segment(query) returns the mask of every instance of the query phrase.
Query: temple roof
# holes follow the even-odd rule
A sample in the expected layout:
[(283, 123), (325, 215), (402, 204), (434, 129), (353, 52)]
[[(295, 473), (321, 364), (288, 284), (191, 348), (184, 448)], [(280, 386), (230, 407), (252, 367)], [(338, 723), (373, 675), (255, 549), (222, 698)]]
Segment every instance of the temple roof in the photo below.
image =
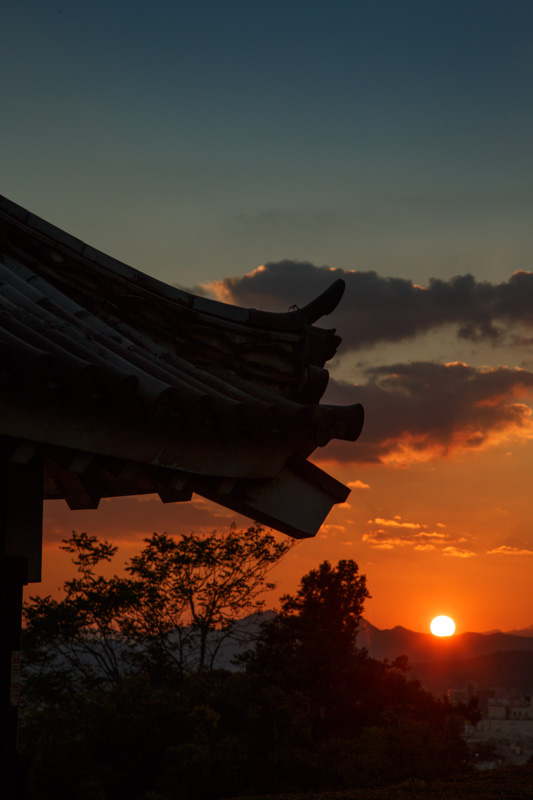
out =
[(337, 306), (345, 287), (339, 280), (307, 306), (280, 314), (224, 304), (163, 283), (96, 250), (0, 196), (0, 438), (5, 458), (21, 464), (42, 456), (45, 465), (44, 498), (65, 498), (72, 508), (96, 507), (101, 497), (157, 492), (164, 502), (187, 500), (195, 492), (296, 537), (314, 535), (333, 504), (345, 500), (348, 489), (309, 462), (307, 457), (333, 439), (356, 440), (363, 423), (362, 406), (319, 405), (329, 379), (325, 364), (334, 355), (341, 340), (334, 331), (313, 324)]

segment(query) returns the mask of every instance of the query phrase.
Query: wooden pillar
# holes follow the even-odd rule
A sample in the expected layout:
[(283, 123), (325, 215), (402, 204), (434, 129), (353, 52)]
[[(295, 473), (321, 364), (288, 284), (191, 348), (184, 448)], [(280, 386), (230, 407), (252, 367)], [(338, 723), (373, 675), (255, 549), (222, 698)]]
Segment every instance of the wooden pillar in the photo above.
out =
[(4, 459), (0, 463), (0, 748), (2, 779), (0, 785), (5, 786), (5, 792), (1, 795), (9, 800), (22, 800), (25, 796), (25, 781), (17, 750), (18, 707), (19, 703), (21, 664), (21, 621), (23, 586), (30, 581), (40, 581), (42, 526), (43, 481), (42, 462), (37, 459), (27, 464), (14, 463)]
[(0, 601), (1, 624), (0, 663), (1, 712), (2, 722), (0, 735), (2, 759), (2, 783), (6, 788), (5, 797), (15, 800), (25, 797), (25, 780), (24, 771), (19, 759), (17, 749), (18, 727), (18, 710), (20, 691), (21, 661), (21, 620), (23, 587), (27, 582), (27, 558), (0, 557), (0, 580), (1, 584)]

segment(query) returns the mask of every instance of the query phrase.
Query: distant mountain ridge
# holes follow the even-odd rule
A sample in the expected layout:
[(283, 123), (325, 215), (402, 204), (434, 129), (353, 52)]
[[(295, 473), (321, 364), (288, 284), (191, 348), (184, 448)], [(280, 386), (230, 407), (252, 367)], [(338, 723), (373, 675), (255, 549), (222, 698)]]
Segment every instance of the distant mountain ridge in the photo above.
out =
[(499, 629), (493, 629), (489, 631), (484, 631), (483, 634), (486, 635), (496, 633), (505, 633), (511, 635), (517, 635), (525, 637), (533, 637), (533, 625), (528, 626), (528, 627), (520, 629), (513, 629), (509, 631), (502, 631)]
[(483, 634), (470, 632), (447, 637), (436, 637), (429, 633), (414, 632), (401, 626), (383, 630), (377, 628), (363, 618), (359, 630), (357, 641), (358, 646), (366, 648), (370, 656), (379, 660), (392, 660), (401, 655), (407, 655), (411, 664), (456, 659), (463, 660), (498, 652), (529, 650), (533, 652), (533, 626), (521, 630), (508, 633), (494, 632)]
[(505, 632), (511, 635), (517, 635), (525, 637), (533, 637), (533, 624), (523, 629), (515, 629)]
[(423, 686), (437, 696), (443, 695), (451, 688), (472, 685), (476, 690), (516, 691), (524, 695), (533, 695), (533, 626), (517, 631), (506, 633), (495, 631), (488, 633), (467, 633), (441, 638), (429, 634), (414, 632), (400, 626), (387, 630), (380, 630), (363, 618), (360, 625), (357, 641), (358, 646), (366, 648), (370, 656), (379, 660), (392, 660), (401, 655), (407, 655), (411, 676), (420, 680)]

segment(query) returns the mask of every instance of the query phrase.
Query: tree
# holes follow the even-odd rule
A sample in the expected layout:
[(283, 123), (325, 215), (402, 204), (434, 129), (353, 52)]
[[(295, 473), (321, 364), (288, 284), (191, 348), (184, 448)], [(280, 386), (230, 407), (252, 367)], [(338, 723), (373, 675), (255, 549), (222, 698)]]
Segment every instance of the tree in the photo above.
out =
[(178, 538), (156, 533), (146, 539), (144, 549), (126, 565), (127, 577), (96, 575), (98, 566), (116, 556), (117, 547), (88, 534), (74, 532), (61, 547), (70, 553), (78, 575), (64, 584), (64, 596), (58, 600), (51, 597), (33, 597), (25, 609), (25, 639), (28, 688), (43, 698), (62, 695), (83, 688), (101, 688), (118, 683), (125, 676), (144, 671), (156, 682), (170, 679), (172, 675), (212, 668), (223, 643), (239, 633), (236, 622), (242, 617), (262, 610), (264, 602), (260, 595), (274, 587), (267, 574), (287, 551), (291, 543), (278, 541), (257, 523), (240, 532), (233, 523), (225, 534), (214, 532), (205, 536), (193, 533)]
[(78, 576), (63, 583), (64, 596), (60, 600), (50, 597), (32, 597), (24, 607), (24, 658), (29, 689), (41, 694), (44, 698), (48, 694), (53, 695), (59, 691), (60, 695), (82, 688), (102, 687), (119, 681), (125, 670), (125, 638), (122, 624), (138, 601), (135, 584), (115, 576), (110, 579), (95, 575), (95, 568), (103, 562), (110, 562), (119, 549), (106, 541), (100, 542), (96, 536), (73, 532), (61, 547), (72, 555)]
[(282, 614), (293, 619), (298, 619), (301, 628), (306, 627), (308, 635), (319, 638), (332, 656), (342, 647), (346, 654), (356, 651), (356, 639), (365, 599), (370, 597), (366, 584), (366, 576), (359, 575), (357, 562), (350, 560), (340, 560), (335, 568), (326, 560), (316, 569), (302, 577), (296, 596), (285, 595), (282, 599)]
[(214, 532), (206, 537), (192, 533), (175, 539), (165, 534), (153, 534), (140, 554), (132, 559), (127, 569), (138, 592), (139, 600), (130, 619), (127, 631), (130, 638), (162, 665), (169, 661), (185, 671), (211, 669), (222, 646), (230, 639), (236, 639), (247, 633), (236, 625), (243, 617), (261, 612), (264, 607), (263, 594), (276, 586), (266, 577), (291, 546), (289, 541), (278, 541), (256, 522), (245, 531), (238, 531), (233, 523), (227, 533)]
[[(282, 597), (281, 612), (261, 627), (253, 650), (241, 661), (247, 669), (239, 672), (209, 668), (224, 636), (234, 635), (237, 616), (263, 607), (260, 592), (271, 585), (266, 576), (285, 549), (257, 525), (247, 532), (176, 538), (155, 533), (128, 566), (127, 578), (97, 578), (97, 564), (110, 559), (117, 549), (86, 534), (76, 534), (65, 543), (77, 566), (78, 577), (66, 583), (66, 596), (60, 601), (36, 598), (28, 609), (30, 634), (41, 636), (42, 652), (53, 656), (57, 641), (69, 658), (22, 720), (21, 745), (30, 758), (31, 797), (47, 800), (60, 796), (145, 800), (149, 797), (213, 800), (221, 797), (373, 786), (416, 778), (427, 780), (452, 774), (466, 766), (467, 752), (460, 730), (464, 710), (435, 699), (405, 674), (405, 662), (378, 662), (357, 646), (357, 632), (368, 591), (354, 561), (325, 562), (302, 578), (296, 594)], [(95, 650), (101, 643), (104, 656), (110, 649), (106, 681), (96, 681)], [(41, 675), (51, 677), (44, 662)], [(87, 673), (86, 658), (95, 669)]]
[(267, 673), (273, 680), (281, 680), (285, 688), (305, 692), (317, 702), (331, 710), (338, 702), (341, 707), (346, 704), (345, 693), (347, 682), (351, 682), (362, 654), (356, 645), (356, 637), (365, 599), (370, 596), (366, 586), (366, 577), (359, 574), (357, 564), (352, 560), (340, 560), (335, 568), (327, 560), (303, 577), (295, 596), (285, 595), (281, 600), (281, 613), (264, 625), (254, 650), (244, 658), (249, 671)]
[[(326, 561), (303, 577), (295, 595), (282, 597), (281, 613), (264, 625), (252, 651), (243, 658), (248, 674), (257, 681), (278, 686), (283, 692), (304, 696), (308, 710), (306, 724), (319, 748), (327, 745), (333, 753), (338, 744), (338, 763), (332, 763), (332, 782), (338, 781), (345, 752), (347, 764), (355, 759), (354, 742), (368, 729), (379, 728), (379, 735), (369, 734), (370, 740), (393, 742), (407, 730), (418, 740), (425, 723), (433, 728), (440, 745), (448, 754), (463, 751), (460, 735), (454, 726), (463, 712), (435, 699), (415, 681), (406, 676), (407, 662), (401, 658), (391, 663), (378, 661), (369, 657), (367, 652), (357, 646), (357, 635), (365, 600), (369, 597), (365, 575), (360, 575), (355, 561), (343, 560), (334, 567)], [(432, 768), (428, 745), (421, 757), (428, 769)], [(382, 768), (383, 775), (393, 773), (385, 758)], [(323, 763), (317, 749), (317, 762)]]

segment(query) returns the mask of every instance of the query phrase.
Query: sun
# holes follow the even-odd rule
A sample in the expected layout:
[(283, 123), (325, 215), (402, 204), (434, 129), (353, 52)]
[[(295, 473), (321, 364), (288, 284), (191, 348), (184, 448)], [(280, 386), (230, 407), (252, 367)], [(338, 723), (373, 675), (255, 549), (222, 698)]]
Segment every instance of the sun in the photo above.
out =
[(437, 616), (431, 621), (430, 628), (433, 635), (441, 637), (445, 637), (452, 636), (455, 631), (455, 623), (449, 616)]

